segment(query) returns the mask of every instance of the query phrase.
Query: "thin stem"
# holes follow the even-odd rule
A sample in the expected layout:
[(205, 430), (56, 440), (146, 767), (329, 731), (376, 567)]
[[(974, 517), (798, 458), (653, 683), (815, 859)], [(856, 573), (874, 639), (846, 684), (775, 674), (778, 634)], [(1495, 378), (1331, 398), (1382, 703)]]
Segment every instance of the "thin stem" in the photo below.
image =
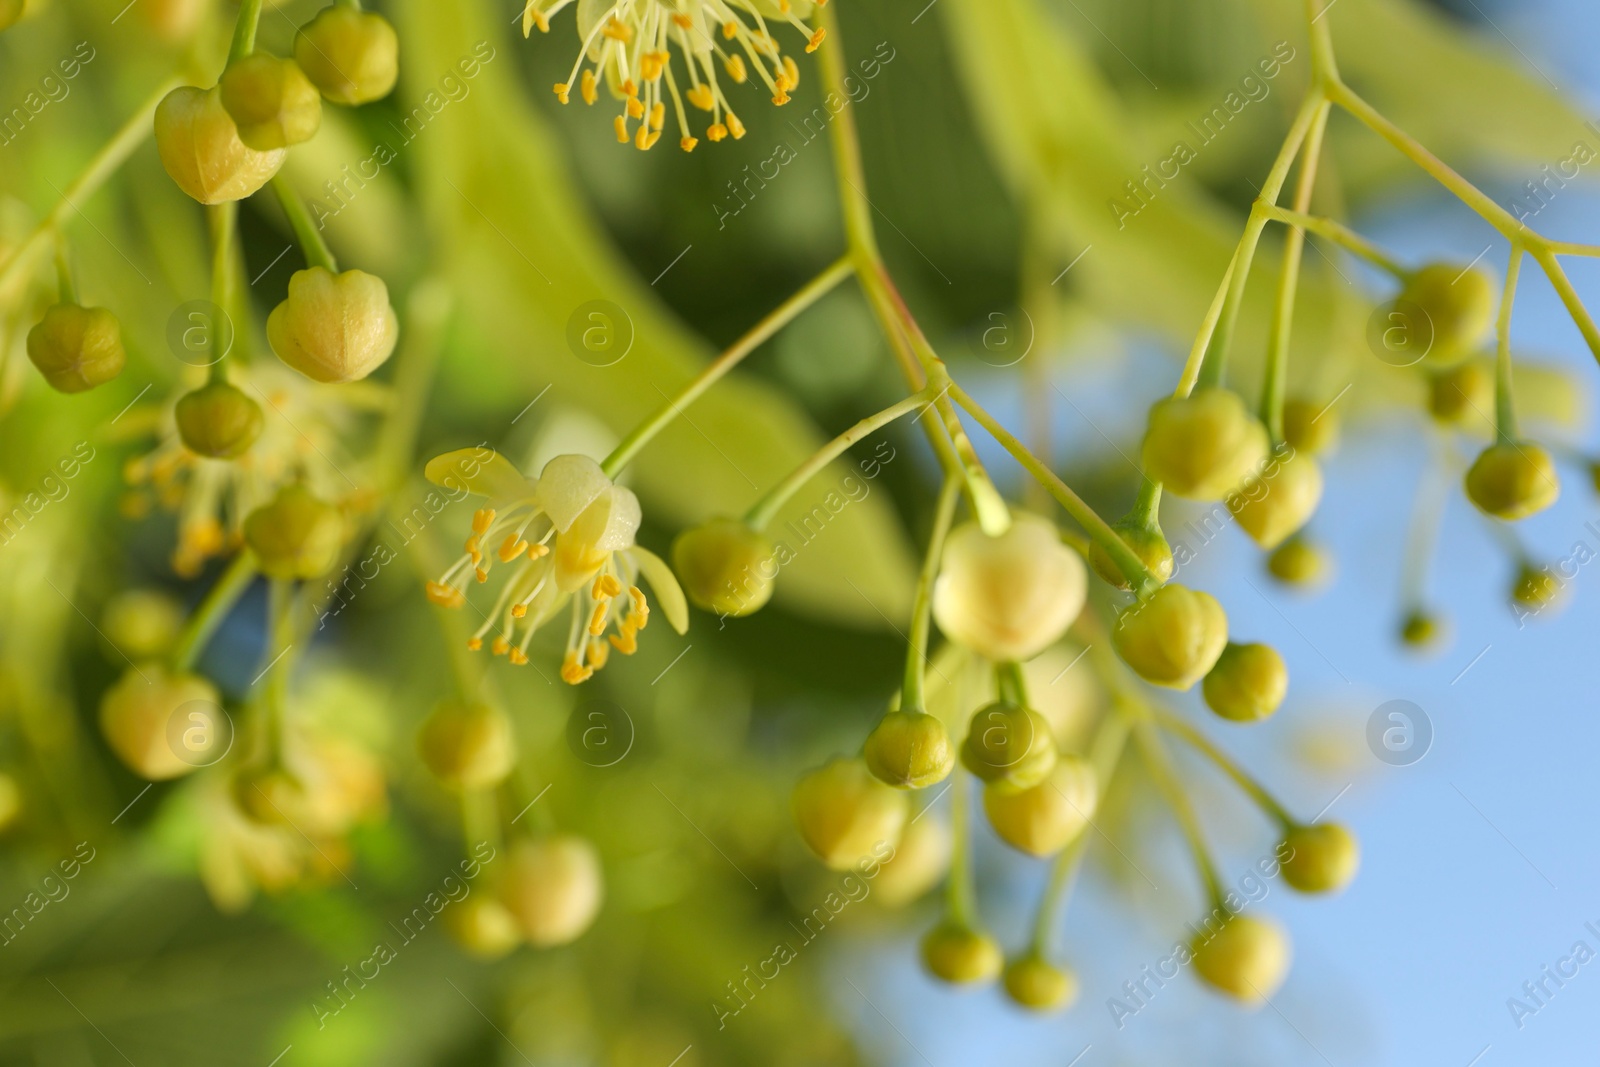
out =
[(959, 387), (952, 384), (949, 389), (952, 397), (1021, 464), (1024, 470), (1040, 482), (1085, 531), (1093, 542), (1109, 555), (1123, 573), (1143, 596), (1160, 584), (1139, 558), (1099, 515), (1012, 434)]
[(244, 549), (239, 553), (213, 586), (187, 621), (174, 644), (170, 659), (173, 672), (179, 674), (188, 672), (215, 632), (251, 584), (258, 572), (254, 554)]
[(946, 888), (946, 904), (948, 917), (958, 925), (969, 927), (974, 925), (974, 894), (971, 865), (971, 825), (969, 775), (958, 766), (950, 779), (952, 853)]
[(810, 282), (768, 314), (699, 373), (680, 393), (629, 433), (603, 462), (601, 466), (608, 476), (615, 478), (643, 447), (709, 388), (755, 349), (838, 285), (855, 268), (849, 256), (837, 260)]
[(1555, 288), (1559, 296), (1584, 338), (1596, 360), (1600, 362), (1600, 330), (1575, 290), (1555, 254), (1547, 248), (1534, 244), (1528, 246), (1528, 251), (1540, 265)]
[(1432, 461), (1424, 465), (1414, 497), (1415, 503), (1408, 530), (1402, 563), (1400, 596), (1402, 611), (1419, 610), (1423, 607), (1429, 562), (1438, 536), (1453, 480), (1445, 469), (1449, 461), (1447, 442), (1443, 434), (1436, 433), (1432, 435), (1435, 455)]
[[(1292, 224), (1285, 242), (1278, 289), (1271, 322), (1260, 406), (1260, 417), (1267, 427), (1273, 444), (1283, 439), (1283, 414), (1287, 377), (1289, 347), (1305, 239), (1305, 230)], [(1324, 100), (1316, 110), (1306, 138), (1293, 200), (1294, 211), (1303, 214), (1308, 211), (1315, 186), (1330, 104)]]
[(250, 55), (254, 52), (258, 24), (263, 4), (262, 0), (242, 0), (227, 62), (231, 64)]
[(1237, 250), (1221, 314), (1207, 348), (1199, 382), (1206, 386), (1218, 386), (1225, 380), (1228, 355), (1254, 256), (1267, 221), (1265, 208), (1276, 203), (1289, 172), (1326, 98), (1323, 86), (1315, 82), (1303, 100), (1251, 211)]
[(1313, 65), (1313, 78), (1319, 82), (1338, 79), (1338, 74), (1329, 21), (1324, 20), (1329, 10), (1337, 0), (1305, 0), (1305, 12), (1307, 17)]
[(293, 620), (293, 582), (276, 578), (269, 584), (269, 650), (275, 655), (268, 668), (269, 672), (263, 700), (266, 762), (270, 765), (280, 765), (282, 756), (288, 687), (292, 658), (289, 654), (295, 639)]
[(284, 177), (280, 174), (271, 179), (272, 188), (294, 232), (308, 267), (322, 267), (337, 275), (339, 269), (333, 256), (300, 198)]
[(59, 293), (58, 302), (62, 304), (75, 305), (79, 303), (79, 296), (69, 255), (67, 244), (63, 238), (56, 242), (56, 263)]
[(1281, 803), (1239, 764), (1195, 727), (1181, 717), (1165, 709), (1151, 708), (1151, 714), (1163, 729), (1178, 736), (1205, 756), (1232, 779), (1251, 799), (1286, 830), (1294, 828), (1299, 824)]
[(35, 229), (8, 257), (0, 261), (0, 305), (12, 298), (11, 288), (32, 266), (45, 244), (59, 233), (67, 217), (97, 191), (144, 140), (152, 134), (154, 111), (164, 97), (181, 83), (177, 77), (165, 80), (97, 153), (62, 194), (60, 199)]
[(1266, 212), (1273, 219), (1317, 234), (1330, 240), (1403, 282), (1409, 279), (1414, 273), (1374, 243), (1348, 227), (1332, 219), (1277, 207), (1268, 207)]
[(1514, 242), (1511, 250), (1501, 303), (1497, 319), (1496, 405), (1496, 427), (1500, 442), (1513, 443), (1518, 437), (1513, 394), (1512, 361), (1510, 342), (1510, 325), (1524, 250), (1520, 244)]
[(927, 406), (931, 400), (929, 388), (924, 389), (874, 414), (864, 418), (823, 446), (751, 507), (745, 515), (745, 521), (752, 529), (761, 530), (768, 525), (779, 509), (813, 477), (861, 439), (910, 412)]
[(1170, 808), (1190, 849), (1211, 904), (1215, 907), (1224, 909), (1225, 896), (1219, 876), (1209, 855), (1201, 826), (1190, 802), (1172, 767), (1159, 735), (1148, 717), (1141, 709), (1131, 727), (1143, 760), (1155, 784)]
[(1162, 484), (1148, 477), (1143, 477), (1134, 505), (1130, 512), (1130, 518), (1147, 527), (1159, 527), (1159, 508), (1162, 495)]
[[(222, 204), (209, 206), (206, 211), (210, 222), (213, 247), (212, 277), (212, 302), (223, 315), (231, 315), (236, 308), (232, 265), (237, 231), (238, 201), (229, 201)], [(212, 381), (226, 380), (226, 373), (223, 365), (227, 352), (213, 352), (209, 372)], [(213, 331), (214, 337), (223, 335), (226, 331)], [(240, 331), (234, 329), (233, 336), (237, 336)]]
[(955, 478), (947, 476), (942, 485), (936, 502), (935, 515), (923, 564), (913, 600), (907, 658), (900, 707), (909, 711), (925, 711), (924, 688), (927, 654), (931, 625), (931, 604), (932, 588), (940, 566), (945, 540), (953, 520), (961, 483)]

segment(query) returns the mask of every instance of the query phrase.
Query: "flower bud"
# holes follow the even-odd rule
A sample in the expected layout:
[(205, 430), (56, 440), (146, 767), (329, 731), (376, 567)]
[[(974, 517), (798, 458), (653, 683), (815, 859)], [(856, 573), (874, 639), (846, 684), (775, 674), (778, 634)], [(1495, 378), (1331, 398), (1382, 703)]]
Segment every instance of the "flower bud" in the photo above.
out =
[(1019, 791), (990, 785), (984, 788), (983, 802), (990, 824), (1001, 839), (1019, 850), (1036, 857), (1053, 855), (1069, 845), (1084, 829), (1096, 811), (1099, 794), (1097, 776), (1092, 764), (1078, 755), (1062, 755), (1048, 778), (1033, 787)]
[(102, 698), (99, 711), (101, 730), (114, 753), (134, 772), (152, 781), (172, 779), (193, 771), (197, 764), (180, 757), (170, 732), (176, 720), (187, 721), (190, 709), (213, 717), (221, 707), (221, 697), (207, 679), (191, 674), (170, 675), (160, 663), (150, 662), (129, 669)]
[[(1171, 547), (1160, 528), (1155, 522), (1143, 522), (1130, 514), (1112, 524), (1111, 528), (1144, 564), (1157, 581), (1165, 582), (1173, 575), (1174, 563)], [(1119, 589), (1132, 589), (1132, 584), (1106, 550), (1097, 542), (1091, 546), (1088, 560), (1095, 573), (1108, 583)]]
[(1037, 955), (1030, 954), (1014, 961), (1006, 967), (1003, 977), (1003, 984), (1009, 998), (1018, 1005), (1043, 1014), (1067, 1009), (1078, 998), (1079, 984), (1076, 976), (1069, 970), (1054, 966)]
[(1429, 411), (1434, 418), (1449, 425), (1490, 419), (1494, 410), (1495, 379), (1492, 365), (1488, 360), (1471, 359), (1437, 373), (1429, 377)]
[(307, 77), (329, 100), (343, 105), (354, 106), (380, 99), (390, 93), (398, 77), (398, 39), (393, 26), (380, 15), (340, 6), (328, 6), (298, 30), (294, 43), (295, 58)]
[(1555, 502), (1559, 494), (1559, 483), (1551, 457), (1543, 448), (1529, 441), (1497, 443), (1484, 450), (1473, 463), (1465, 478), (1466, 493), (1475, 505), (1486, 514), (1507, 521), (1516, 521), (1543, 510)]
[(177, 42), (187, 39), (194, 31), (212, 0), (143, 0), (137, 6), (141, 17), (156, 35), (168, 42)]
[(998, 784), (1012, 790), (1026, 790), (1044, 781), (1057, 764), (1057, 752), (1049, 721), (1035, 711), (1001, 700), (985, 707), (973, 715), (961, 752), (962, 763), (972, 773), (985, 782)]
[(1283, 411), (1283, 432), (1286, 443), (1297, 452), (1319, 455), (1327, 453), (1335, 447), (1339, 439), (1340, 423), (1332, 403), (1322, 404), (1301, 398), (1290, 398), (1285, 401)]
[(515, 918), (500, 900), (482, 893), (475, 893), (452, 905), (444, 913), (446, 927), (454, 940), (473, 956), (483, 960), (498, 959), (510, 953), (522, 941), (522, 935)]
[(246, 542), (255, 553), (263, 573), (275, 579), (314, 579), (326, 573), (335, 565), (344, 539), (344, 521), (337, 508), (320, 500), (302, 485), (295, 483), (283, 487), (271, 501), (252, 512), (245, 520), (243, 529)]
[(792, 811), (801, 837), (814, 854), (829, 868), (845, 871), (871, 855), (879, 844), (897, 845), (906, 822), (909, 805), (905, 794), (887, 785), (874, 776), (864, 760), (840, 757), (802, 776), (792, 794)]
[(355, 269), (336, 274), (319, 265), (295, 272), (290, 279), (287, 298), (270, 313), (267, 323), (268, 339), (275, 353), (287, 364), (315, 381), (340, 383), (366, 378), (390, 357), (398, 340), (399, 325), (382, 278)]
[(314, 136), (320, 125), (322, 96), (294, 60), (258, 52), (230, 64), (218, 82), (222, 104), (235, 123), (240, 140), (252, 150), (269, 151), (304, 142)]
[(1003, 953), (993, 938), (947, 919), (931, 930), (921, 941), (921, 954), (925, 967), (935, 977), (952, 984), (970, 984), (992, 981), (1000, 972), (1003, 965)]
[(1321, 823), (1291, 829), (1278, 848), (1284, 880), (1292, 887), (1304, 893), (1323, 893), (1341, 890), (1355, 877), (1359, 864), (1359, 845), (1354, 836), (1344, 827), (1335, 823)]
[(1162, 587), (1150, 597), (1122, 612), (1113, 628), (1112, 643), (1123, 660), (1148, 682), (1176, 689), (1188, 689), (1212, 669), (1227, 644), (1227, 618), (1220, 604), (1212, 596), (1174, 583)]
[(770, 538), (737, 519), (717, 518), (683, 531), (675, 541), (671, 550), (674, 568), (690, 600), (703, 609), (727, 617), (741, 617), (757, 611), (769, 601), (774, 591), (777, 568), (774, 544)]
[(1267, 560), (1267, 569), (1272, 576), (1287, 585), (1303, 587), (1310, 587), (1320, 583), (1331, 570), (1331, 563), (1325, 550), (1301, 534), (1287, 540), (1271, 553)]
[(873, 886), (873, 898), (886, 907), (899, 907), (919, 898), (944, 877), (950, 862), (952, 843), (948, 826), (933, 813), (925, 813), (908, 823), (891, 858), (883, 863)]
[(938, 718), (921, 711), (896, 711), (885, 715), (866, 740), (863, 755), (872, 773), (883, 782), (899, 788), (921, 789), (943, 780), (954, 767), (955, 753), (946, 728)]
[(1405, 284), (1397, 299), (1397, 306), (1404, 312), (1408, 303), (1420, 309), (1426, 317), (1426, 323), (1409, 324), (1419, 337), (1432, 339), (1424, 356), (1428, 365), (1447, 366), (1473, 354), (1486, 338), (1492, 326), (1498, 296), (1494, 282), (1484, 270), (1447, 263), (1431, 263), (1417, 270)]
[(511, 721), (503, 711), (489, 704), (479, 702), (445, 701), (438, 705), (424, 722), (419, 733), (418, 746), (422, 760), (437, 778), (447, 785), (459, 789), (486, 789), (504, 780), (513, 768), (516, 757), (516, 745)]
[(177, 400), (175, 416), (180, 438), (191, 451), (208, 458), (225, 459), (236, 458), (248, 450), (258, 437), (263, 427), (264, 417), (261, 407), (240, 389), (224, 381), (213, 381)]
[(1204, 680), (1202, 687), (1205, 702), (1220, 717), (1237, 722), (1255, 722), (1271, 716), (1282, 703), (1288, 688), (1287, 668), (1282, 658), (1269, 644), (1238, 644), (1230, 642)]
[(1227, 498), (1227, 506), (1246, 533), (1264, 549), (1273, 549), (1306, 524), (1317, 508), (1323, 492), (1323, 479), (1319, 464), (1308, 454), (1296, 452), (1281, 461), (1272, 461), (1260, 477), (1253, 477)]
[(1266, 429), (1247, 409), (1239, 395), (1223, 388), (1202, 388), (1187, 397), (1167, 397), (1152, 406), (1142, 447), (1143, 466), (1148, 476), (1162, 483), (1168, 491), (1186, 499), (1217, 500), (1239, 485), (1266, 459), (1269, 444)]
[(43, 317), (27, 334), (26, 348), (30, 359), (51, 386), (64, 394), (82, 392), (115, 378), (123, 368), (126, 358), (117, 318), (108, 309), (57, 303), (48, 309)]
[(501, 899), (531, 945), (542, 948), (568, 944), (582, 935), (593, 922), (600, 908), (603, 894), (602, 874), (598, 854), (588, 840), (572, 835), (555, 835), (519, 842), (512, 848), (501, 889)]
[(1524, 562), (1520, 567), (1517, 577), (1512, 587), (1511, 598), (1514, 603), (1531, 609), (1536, 612), (1554, 604), (1562, 593), (1563, 585), (1550, 573), (1548, 568), (1540, 569)]
[(186, 193), (203, 204), (216, 204), (244, 199), (263, 187), (278, 171), (286, 156), (286, 149), (258, 151), (247, 146), (240, 138), (234, 121), (222, 104), (220, 90), (185, 86), (173, 90), (158, 105), (154, 118), (155, 140), (160, 157), (169, 176)]
[(1431, 648), (1443, 640), (1446, 629), (1444, 621), (1437, 616), (1422, 609), (1418, 609), (1409, 613), (1402, 622), (1400, 633), (1401, 638), (1404, 643), (1419, 650)]
[(1203, 933), (1191, 945), (1196, 971), (1202, 980), (1216, 989), (1248, 1004), (1257, 1004), (1273, 995), (1286, 977), (1290, 961), (1290, 950), (1287, 936), (1278, 925), (1270, 921), (1240, 914), (1229, 916), (1209, 938)]
[(22, 811), (23, 797), (19, 784), (12, 775), (0, 772), (0, 834), (15, 824)]
[(185, 610), (179, 602), (165, 593), (148, 589), (130, 589), (116, 594), (108, 601), (100, 620), (100, 630), (117, 655), (135, 662), (162, 657), (170, 649), (184, 623)]
[(940, 573), (933, 588), (932, 615), (943, 633), (951, 640), (994, 662), (1027, 660), (1058, 640), (1081, 611), (1087, 594), (1087, 574), (1082, 560), (1061, 541), (1056, 525), (1036, 515), (1017, 512), (1009, 529), (998, 537), (990, 537), (973, 521), (952, 530), (944, 547)]

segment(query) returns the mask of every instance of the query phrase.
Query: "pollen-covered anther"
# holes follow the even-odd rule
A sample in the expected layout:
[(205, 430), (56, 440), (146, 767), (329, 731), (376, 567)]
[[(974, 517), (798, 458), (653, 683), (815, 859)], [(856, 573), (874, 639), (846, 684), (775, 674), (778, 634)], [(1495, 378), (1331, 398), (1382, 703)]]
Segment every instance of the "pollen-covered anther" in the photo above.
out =
[(628, 143), (631, 139), (629, 135), (626, 116), (622, 115), (617, 115), (614, 120), (614, 127), (619, 143)]
[(696, 138), (689, 136), (685, 136), (680, 139), (680, 148), (686, 152), (691, 152), (699, 142)]
[(674, 13), (671, 17), (674, 24), (679, 28), (687, 31), (693, 27), (693, 22), (690, 16), (680, 13)]
[(627, 117), (635, 120), (642, 119), (645, 114), (645, 109), (643, 103), (635, 96), (630, 96), (627, 100), (625, 106)]
[(800, 81), (799, 69), (793, 58), (789, 56), (783, 56), (781, 60), (784, 74), (787, 80), (787, 87), (791, 90), (798, 88)]
[(625, 97), (636, 97), (638, 94), (638, 85), (630, 78), (624, 81), (620, 87)]
[(473, 651), (478, 651), (482, 649), (483, 643), (481, 637), (471, 637), (466, 643), (468, 650)]
[(729, 76), (738, 84), (743, 84), (747, 79), (748, 73), (742, 56), (734, 55), (727, 58), (725, 62), (725, 68)]
[(496, 515), (496, 511), (492, 508), (476, 509), (473, 516), (472, 527), (474, 533), (481, 536), (489, 529)]
[(425, 588), (427, 597), (433, 603), (450, 608), (461, 608), (465, 602), (465, 596), (459, 588), (437, 581), (427, 581)]
[(746, 128), (736, 115), (731, 112), (728, 112), (726, 123), (727, 129), (734, 139), (741, 139), (747, 132)]
[(510, 611), (512, 617), (518, 619), (526, 617), (528, 605), (520, 602), (511, 606)]
[(659, 131), (664, 127), (665, 109), (664, 103), (658, 101), (653, 106), (650, 113), (650, 126), (653, 131)]
[(561, 104), (568, 104), (570, 88), (567, 83), (555, 83), (553, 90), (558, 99)]
[(488, 571), (486, 568), (478, 567), (475, 571), (475, 575), (477, 582), (481, 584), (487, 582), (488, 576)]
[(602, 31), (604, 37), (626, 44), (631, 40), (633, 33), (632, 28), (618, 19), (613, 14)]
[(606, 665), (610, 652), (610, 647), (598, 640), (591, 640), (588, 644), (588, 659), (593, 670), (598, 671)]
[(638, 649), (635, 628), (626, 619), (617, 633), (608, 636), (608, 640), (611, 646), (624, 655), (632, 656)]
[(822, 28), (817, 30), (809, 40), (805, 50), (809, 53), (814, 52), (819, 47), (826, 37), (826, 29)]
[(507, 638), (503, 635), (497, 635), (491, 644), (491, 653), (496, 656), (507, 655), (511, 647)]
[(654, 82), (661, 77), (668, 57), (666, 52), (647, 52), (640, 59), (640, 75), (647, 82)]
[(509, 562), (516, 559), (530, 548), (530, 543), (520, 538), (516, 533), (508, 534), (498, 553), (501, 562)]
[(723, 23), (721, 29), (725, 39), (732, 39), (737, 36), (740, 26), (737, 21), (730, 20)]
[(563, 681), (572, 685), (577, 685), (591, 677), (593, 673), (593, 668), (579, 663), (576, 651), (568, 651), (564, 657), (560, 673)]
[(589, 635), (597, 637), (604, 633), (606, 626), (609, 609), (609, 603), (597, 603), (594, 607), (587, 628)]
[(550, 549), (549, 545), (543, 542), (538, 542), (529, 546), (527, 553), (530, 560), (536, 560), (541, 558), (549, 553)]
[(592, 69), (584, 69), (580, 84), (580, 93), (586, 105), (592, 105), (597, 97), (597, 82), (596, 77)]
[(712, 111), (714, 107), (714, 96), (709, 84), (701, 84), (693, 87), (684, 94), (689, 103), (698, 108), (705, 111)]
[(528, 657), (520, 648), (514, 647), (509, 650), (509, 662), (514, 665), (526, 665), (529, 661)]

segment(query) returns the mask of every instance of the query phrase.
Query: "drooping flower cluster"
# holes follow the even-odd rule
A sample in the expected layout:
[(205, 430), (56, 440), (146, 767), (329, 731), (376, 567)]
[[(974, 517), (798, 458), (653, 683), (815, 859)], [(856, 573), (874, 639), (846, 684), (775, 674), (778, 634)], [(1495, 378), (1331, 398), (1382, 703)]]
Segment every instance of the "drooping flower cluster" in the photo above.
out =
[[(784, 55), (769, 23), (785, 22), (805, 36), (805, 50), (810, 53), (822, 44), (824, 30), (814, 30), (804, 21), (823, 0), (703, 0), (616, 0), (608, 6), (599, 0), (577, 0), (577, 30), (582, 44), (568, 79), (553, 86), (558, 99), (565, 105), (575, 88), (586, 104), (595, 104), (602, 80), (624, 108), (613, 120), (618, 140), (648, 151), (662, 134), (670, 101), (683, 150), (691, 151), (697, 144), (685, 104), (711, 116), (704, 135), (711, 141), (742, 137), (746, 131), (723, 90), (718, 68), (736, 85), (748, 81), (752, 72), (770, 90), (773, 104), (783, 106), (799, 83), (799, 69), (792, 57)], [(527, 0), (522, 23), (525, 36), (535, 27), (548, 33), (550, 18), (574, 0)], [(681, 84), (672, 64), (674, 47), (681, 56), (685, 82)]]
[(650, 617), (649, 603), (637, 580), (641, 574), (652, 587), (670, 624), (681, 634), (687, 627), (687, 606), (678, 583), (663, 561), (634, 542), (642, 516), (636, 495), (613, 482), (593, 459), (572, 454), (553, 457), (536, 479), (524, 476), (507, 459), (487, 449), (464, 449), (438, 456), (427, 465), (426, 477), (439, 486), (487, 497), (487, 506), (476, 511), (462, 556), (426, 590), (431, 601), (455, 609), (467, 604), (466, 590), (474, 583), (486, 583), (498, 563), (511, 570), (489, 612), (470, 640), (470, 648), (480, 649), (488, 637), (491, 651), (519, 665), (529, 663), (528, 650), (537, 631), (570, 604), (570, 621), (560, 675), (568, 684), (580, 684), (605, 665), (612, 651), (631, 656)]

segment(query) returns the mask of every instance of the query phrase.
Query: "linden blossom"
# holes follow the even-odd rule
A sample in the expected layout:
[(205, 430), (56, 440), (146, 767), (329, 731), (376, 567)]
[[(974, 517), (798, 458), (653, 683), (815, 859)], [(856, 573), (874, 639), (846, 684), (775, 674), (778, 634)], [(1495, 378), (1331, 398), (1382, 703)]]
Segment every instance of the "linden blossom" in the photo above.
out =
[[(1286, 40), (1274, 45), (1272, 55), (1263, 57), (1255, 64), (1261, 78), (1250, 72), (1240, 79), (1238, 92), (1231, 91), (1199, 119), (1199, 126), (1193, 120), (1186, 123), (1202, 148), (1218, 138), (1233, 119), (1245, 110), (1249, 103), (1265, 100), (1271, 91), (1269, 82), (1277, 77), (1283, 66), (1295, 59), (1297, 52)], [(1155, 164), (1154, 173), (1148, 163), (1141, 168), (1142, 178), (1131, 178), (1123, 183), (1132, 205), (1115, 195), (1108, 200), (1108, 206), (1120, 230), (1126, 228), (1128, 220), (1139, 215), (1168, 181), (1178, 179), (1182, 168), (1198, 158), (1198, 150), (1181, 138), (1174, 145), (1169, 156)]]

